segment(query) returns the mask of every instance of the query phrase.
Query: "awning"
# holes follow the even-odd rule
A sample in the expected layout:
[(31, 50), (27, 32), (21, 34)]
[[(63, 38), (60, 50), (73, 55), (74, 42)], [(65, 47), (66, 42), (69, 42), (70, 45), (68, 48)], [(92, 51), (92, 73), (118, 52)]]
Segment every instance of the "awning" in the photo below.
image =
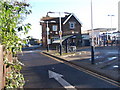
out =
[[(62, 42), (68, 38), (69, 38), (75, 35), (66, 35), (68, 36), (63, 36), (62, 38)], [(51, 43), (60, 43), (60, 39), (56, 40)]]

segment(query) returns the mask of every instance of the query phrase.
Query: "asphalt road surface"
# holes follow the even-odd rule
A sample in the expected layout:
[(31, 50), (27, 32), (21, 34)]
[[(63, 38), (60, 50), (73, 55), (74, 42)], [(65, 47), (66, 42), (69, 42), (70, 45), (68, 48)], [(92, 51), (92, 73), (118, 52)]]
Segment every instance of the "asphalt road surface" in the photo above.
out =
[[(22, 72), (25, 78), (26, 83), (24, 87), (25, 88), (51, 88), (55, 89), (60, 88), (66, 88), (60, 83), (65, 83), (55, 78), (48, 78), (50, 77), (48, 71), (50, 71), (52, 72), (61, 74), (61, 79), (65, 81), (77, 89), (78, 88), (108, 88), (117, 89), (118, 87), (110, 83), (96, 77), (90, 75), (86, 73), (76, 69), (70, 66), (46, 56), (37, 51), (25, 51), (23, 55), (19, 55), (19, 57), (22, 63), (26, 64), (25, 65), (23, 68)], [(57, 75), (58, 74), (52, 76), (58, 77), (57, 76)]]

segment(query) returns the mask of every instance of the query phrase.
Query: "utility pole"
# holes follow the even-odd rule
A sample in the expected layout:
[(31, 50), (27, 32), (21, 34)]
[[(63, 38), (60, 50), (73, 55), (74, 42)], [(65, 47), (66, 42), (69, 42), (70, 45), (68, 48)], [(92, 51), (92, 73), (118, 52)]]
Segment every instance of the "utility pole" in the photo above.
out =
[(94, 48), (95, 50), (94, 45), (94, 36), (93, 23), (93, 13), (92, 4), (92, 0), (91, 1), (91, 39), (92, 37), (91, 46), (91, 64), (94, 64), (95, 63), (94, 58)]
[(61, 13), (59, 11), (59, 22), (60, 28), (59, 32), (60, 40), (60, 55), (62, 55), (62, 36), (61, 23)]

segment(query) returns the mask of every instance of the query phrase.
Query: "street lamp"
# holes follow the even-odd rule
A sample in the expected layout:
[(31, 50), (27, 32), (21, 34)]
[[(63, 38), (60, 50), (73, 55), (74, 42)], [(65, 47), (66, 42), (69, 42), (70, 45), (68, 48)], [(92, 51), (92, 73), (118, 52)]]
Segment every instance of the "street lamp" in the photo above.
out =
[(112, 30), (112, 17), (116, 15), (107, 15), (111, 17), (111, 32)]
[(48, 20), (47, 22), (47, 31), (46, 29), (47, 33), (47, 52), (49, 52), (49, 35), (48, 37), (49, 33)]
[(61, 22), (61, 13), (69, 14), (71, 13), (65, 12), (54, 12), (48, 11), (50, 12), (47, 12), (47, 17), (48, 15), (48, 13), (57, 13), (59, 14), (59, 29), (60, 27), (59, 31), (60, 41), (60, 55), (62, 55), (62, 35)]
[(108, 47), (108, 40), (109, 42), (108, 34), (108, 30), (109, 30), (108, 28), (106, 33), (107, 37), (107, 40), (106, 38), (107, 44)]
[(48, 24), (51, 23), (55, 23), (57, 21), (39, 21), (42, 23), (46, 23), (47, 25), (46, 31), (47, 33), (46, 37), (47, 39), (47, 52), (49, 52), (49, 46), (50, 42), (49, 37), (49, 29)]
[[(111, 32), (112, 30), (112, 17), (116, 15), (107, 15), (111, 17)], [(108, 31), (107, 33), (107, 43), (108, 41)]]
[(91, 1), (91, 36), (92, 40), (91, 43), (91, 64), (94, 64), (94, 48), (95, 50), (94, 45), (94, 36), (93, 23), (93, 15), (92, 4), (92, 0)]

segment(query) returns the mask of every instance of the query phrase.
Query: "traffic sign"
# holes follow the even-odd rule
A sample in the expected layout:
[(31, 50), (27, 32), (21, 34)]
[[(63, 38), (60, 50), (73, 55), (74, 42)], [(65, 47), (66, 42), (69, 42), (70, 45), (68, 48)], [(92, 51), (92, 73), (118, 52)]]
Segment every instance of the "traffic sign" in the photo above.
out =
[(62, 36), (62, 31), (59, 31), (59, 35)]

